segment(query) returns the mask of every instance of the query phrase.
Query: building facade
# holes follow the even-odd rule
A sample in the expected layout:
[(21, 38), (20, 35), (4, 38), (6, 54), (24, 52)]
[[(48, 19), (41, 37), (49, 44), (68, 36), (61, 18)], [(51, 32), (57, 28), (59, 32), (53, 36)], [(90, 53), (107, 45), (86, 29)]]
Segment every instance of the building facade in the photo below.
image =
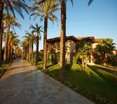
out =
[[(81, 41), (83, 41), (87, 43), (88, 42), (94, 43), (95, 39), (94, 37), (89, 37), (77, 38), (73, 36), (67, 36), (65, 40), (65, 59), (67, 64), (72, 63), (73, 59), (74, 54), (75, 56), (76, 50), (76, 45)], [(57, 63), (59, 62), (60, 46), (60, 37), (55, 37), (57, 38), (52, 38), (47, 40), (47, 48), (48, 58), (53, 59), (51, 60), (55, 59), (55, 60), (54, 61), (55, 63)], [(56, 60), (58, 60), (56, 62), (55, 61)], [(56, 59), (54, 58), (58, 58)]]

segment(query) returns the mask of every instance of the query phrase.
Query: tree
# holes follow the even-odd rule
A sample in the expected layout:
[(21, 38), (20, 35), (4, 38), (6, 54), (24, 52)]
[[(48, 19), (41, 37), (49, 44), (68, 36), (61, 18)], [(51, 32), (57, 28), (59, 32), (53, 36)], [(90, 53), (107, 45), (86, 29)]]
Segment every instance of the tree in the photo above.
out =
[(38, 57), (39, 49), (39, 41), (41, 38), (41, 34), (39, 33), (44, 32), (40, 29), (43, 28), (37, 24), (31, 26), (33, 35), (35, 32), (36, 34), (37, 35), (33, 37), (35, 37), (36, 45), (36, 64), (37, 66), (39, 55)]
[(32, 32), (31, 33), (27, 32), (25, 38), (27, 38), (27, 39), (29, 43), (29, 61), (33, 61), (33, 48), (34, 40), (34, 36)]
[(47, 44), (46, 40), (47, 42), (47, 37), (48, 23), (48, 19), (53, 22), (56, 18), (56, 16), (54, 14), (57, 9), (58, 9), (58, 5), (56, 1), (54, 0), (44, 0), (37, 2), (35, 0), (35, 2), (33, 6), (32, 13), (33, 11), (32, 15), (41, 16), (41, 19), (44, 19), (44, 45), (43, 43), (44, 51), (44, 61), (43, 68), (45, 71), (47, 64)]
[[(62, 77), (63, 75), (62, 74), (64, 73), (65, 67), (65, 44), (66, 30), (66, 9), (67, 11), (66, 6), (67, 0), (58, 0), (60, 1), (61, 9), (61, 28), (60, 41), (60, 61), (61, 75), (60, 76)], [(91, 4), (93, 0), (89, 0), (88, 5), (90, 5)], [(73, 0), (71, 0), (71, 1), (73, 5)], [(62, 79), (62, 78), (61, 78), (61, 79)]]
[[(7, 58), (8, 52), (8, 45), (9, 35), (8, 35), (11, 29), (12, 28), (16, 27), (20, 27), (21, 25), (17, 22), (16, 18), (10, 15), (6, 15), (6, 13), (3, 18), (3, 23), (5, 31), (6, 30), (5, 34), (6, 34), (5, 38), (6, 42), (5, 49), (5, 56), (4, 54), (5, 58), (4, 56), (6, 62), (8, 62), (8, 58), (7, 60), (8, 56)], [(7, 33), (8, 33), (8, 34), (7, 35)]]
[(4, 31), (6, 28), (9, 32), (11, 30), (9, 29), (16, 27), (20, 27), (21, 25), (14, 16), (10, 15), (4, 14), (3, 19), (3, 25)]
[[(61, 75), (60, 74), (61, 78), (63, 75), (62, 75), (64, 71), (65, 67), (65, 43), (66, 29), (66, 9), (67, 11), (66, 6), (67, 0), (59, 0), (61, 7), (61, 27), (60, 42), (60, 63), (61, 73), (60, 71)], [(40, 5), (45, 2), (49, 2), (51, 0), (39, 0), (41, 1), (37, 4), (41, 4)], [(90, 5), (93, 1), (94, 0), (89, 0), (88, 5)], [(46, 52), (46, 45), (43, 46), (45, 46), (44, 49)], [(72, 3), (73, 5), (73, 0), (70, 0)], [(44, 59), (44, 61), (46, 64), (46, 59)], [(57, 2), (59, 1), (57, 0), (56, 0)], [(47, 43), (45, 42), (44, 42), (45, 44)], [(46, 54), (43, 55), (46, 56)], [(45, 67), (45, 66), (44, 64), (44, 69)], [(62, 77), (61, 79), (63, 79)]]
[(13, 31), (9, 31), (11, 32), (8, 32), (9, 37), (8, 42), (8, 51), (7, 49), (8, 53), (7, 55), (8, 59), (8, 63), (9, 62), (13, 60), (13, 57), (14, 47), (18, 46), (19, 40), (18, 38), (17, 40), (17, 36), (16, 33), (13, 32)]
[(30, 42), (30, 38), (27, 34), (26, 36), (25, 34), (24, 39), (22, 43), (23, 50), (24, 52), (24, 59), (25, 59), (29, 61), (30, 61), (30, 57), (29, 59), (30, 55), (29, 52), (30, 54), (29, 50), (30, 52), (30, 44), (31, 46)]
[(91, 59), (92, 49), (91, 43), (92, 44), (91, 42), (87, 42), (82, 40), (79, 42), (78, 43), (76, 46), (77, 53), (75, 57), (76, 57), (76, 63), (80, 64), (82, 67), (82, 69), (85, 69), (85, 65), (86, 67), (88, 62), (89, 63)]
[(17, 35), (15, 35), (15, 32), (11, 37), (10, 46), (11, 44), (10, 51), (10, 56), (9, 60), (12, 61), (13, 61), (15, 53), (15, 48), (20, 46), (18, 46), (18, 45), (20, 41), (21, 40), (19, 40)]
[(21, 43), (21, 45), (23, 49), (22, 55), (23, 59), (27, 59), (27, 55), (29, 51), (28, 48), (28, 44), (25, 38)]
[(110, 39), (104, 39), (106, 40), (102, 40), (102, 42), (98, 44), (95, 50), (96, 51), (97, 59), (99, 59), (99, 62), (105, 64), (107, 62), (107, 58), (111, 55), (112, 55), (112, 52), (115, 48), (113, 41)]
[(28, 7), (25, 3), (25, 1), (23, 0), (0, 0), (0, 65), (2, 62), (2, 45), (3, 31), (3, 23), (2, 23), (4, 12), (5, 11), (8, 15), (12, 13), (15, 18), (15, 12), (14, 11), (18, 12), (22, 18), (24, 18), (22, 12), (24, 10), (28, 13), (27, 9)]

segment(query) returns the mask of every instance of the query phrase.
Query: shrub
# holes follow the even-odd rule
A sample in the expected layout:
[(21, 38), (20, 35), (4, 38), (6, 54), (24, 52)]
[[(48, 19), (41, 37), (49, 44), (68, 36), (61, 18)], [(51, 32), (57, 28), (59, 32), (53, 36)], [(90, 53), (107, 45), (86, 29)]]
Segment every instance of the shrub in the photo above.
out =
[(111, 57), (108, 61), (108, 63), (112, 65), (113, 66), (117, 66), (117, 55), (115, 55), (111, 56)]
[(49, 61), (53, 64), (57, 64), (59, 61), (58, 57), (59, 59), (59, 54), (57, 53), (50, 53), (49, 56)]

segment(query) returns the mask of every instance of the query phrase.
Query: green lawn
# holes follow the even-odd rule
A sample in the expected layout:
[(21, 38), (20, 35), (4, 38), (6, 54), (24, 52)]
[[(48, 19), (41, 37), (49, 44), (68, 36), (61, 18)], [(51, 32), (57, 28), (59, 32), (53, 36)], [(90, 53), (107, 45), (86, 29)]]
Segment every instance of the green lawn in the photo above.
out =
[[(71, 88), (77, 92), (78, 92), (84, 96), (91, 100), (97, 104), (117, 104), (117, 77), (111, 73), (104, 70), (97, 68), (99, 67), (93, 66), (87, 67), (87, 69), (83, 70), (80, 69), (82, 68), (78, 65), (74, 65), (70, 67), (66, 67), (66, 70), (64, 74), (64, 84)], [(55, 66), (50, 66), (48, 69), (48, 74), (57, 80), (59, 80), (59, 71), (60, 73), (59, 65), (53, 65)]]

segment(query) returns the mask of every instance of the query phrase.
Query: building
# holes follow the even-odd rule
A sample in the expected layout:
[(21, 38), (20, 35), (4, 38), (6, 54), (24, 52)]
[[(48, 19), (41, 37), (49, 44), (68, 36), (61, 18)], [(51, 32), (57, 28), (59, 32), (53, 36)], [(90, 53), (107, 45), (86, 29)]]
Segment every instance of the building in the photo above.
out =
[[(65, 50), (66, 54), (65, 55), (66, 63), (71, 63), (73, 59), (73, 57), (76, 51), (76, 46), (78, 42), (83, 41), (87, 43), (88, 42), (94, 43), (95, 42), (95, 38), (93, 37), (89, 37), (77, 38), (73, 36), (67, 36), (65, 40)], [(58, 55), (57, 61), (58, 60), (59, 60), (60, 46), (60, 37), (55, 37), (57, 38), (52, 38), (47, 40), (47, 48), (48, 58), (50, 53), (53, 59), (53, 57), (57, 57), (53, 55), (56, 55), (54, 54)]]
[(117, 55), (117, 50), (113, 50), (113, 54), (116, 55)]

